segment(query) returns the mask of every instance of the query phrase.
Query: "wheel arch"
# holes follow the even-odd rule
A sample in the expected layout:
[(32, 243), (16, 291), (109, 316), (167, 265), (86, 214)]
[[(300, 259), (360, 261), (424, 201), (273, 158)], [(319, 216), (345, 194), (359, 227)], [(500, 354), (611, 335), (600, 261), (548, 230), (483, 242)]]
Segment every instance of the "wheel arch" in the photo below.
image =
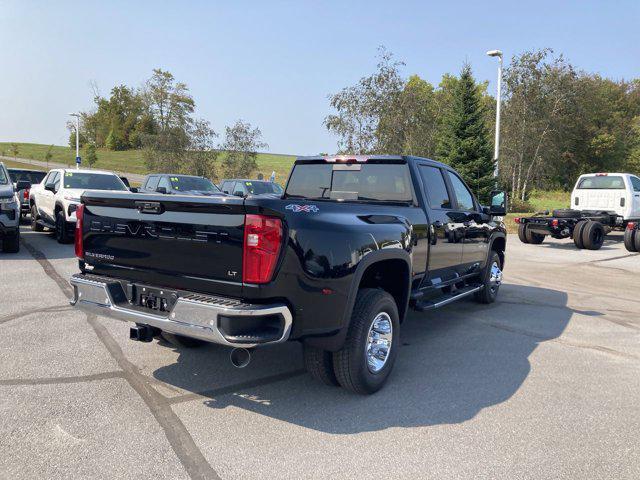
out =
[(342, 348), (351, 322), (351, 318), (358, 291), (362, 288), (380, 288), (391, 294), (396, 302), (401, 322), (407, 314), (411, 285), (411, 258), (408, 252), (398, 249), (382, 249), (368, 254), (360, 261), (353, 276), (343, 316), (342, 326), (335, 335), (328, 337), (312, 337), (306, 340), (310, 344), (329, 351), (336, 351)]
[(499, 255), (502, 265), (503, 270), (504, 268), (505, 261), (506, 241), (506, 236), (502, 233), (497, 233), (492, 237), (490, 247), (488, 253), (489, 256), (493, 250)]

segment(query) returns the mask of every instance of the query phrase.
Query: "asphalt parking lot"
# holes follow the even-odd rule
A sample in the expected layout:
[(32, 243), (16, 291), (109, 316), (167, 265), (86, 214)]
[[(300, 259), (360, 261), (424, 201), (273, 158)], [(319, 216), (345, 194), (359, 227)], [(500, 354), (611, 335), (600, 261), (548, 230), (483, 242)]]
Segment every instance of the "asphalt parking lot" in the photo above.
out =
[(412, 313), (402, 327), (403, 346), (387, 388), (367, 398), (316, 383), (302, 371), (301, 346), (292, 343), (257, 351), (250, 366), (239, 371), (230, 365), (227, 348), (212, 346), (182, 351), (159, 341), (147, 344), (129, 341), (127, 324), (74, 311), (68, 305), (68, 277), (78, 269), (71, 245), (58, 245), (49, 233), (35, 233), (23, 227), (23, 247), (19, 254), (0, 254), (0, 365), (0, 478), (364, 478), (594, 478), (640, 479), (640, 255), (625, 251), (619, 234), (612, 234), (600, 251), (577, 251), (570, 241), (548, 241), (539, 246), (521, 244), (514, 235), (509, 237), (505, 278), (497, 304), (481, 307), (469, 300), (426, 314)]

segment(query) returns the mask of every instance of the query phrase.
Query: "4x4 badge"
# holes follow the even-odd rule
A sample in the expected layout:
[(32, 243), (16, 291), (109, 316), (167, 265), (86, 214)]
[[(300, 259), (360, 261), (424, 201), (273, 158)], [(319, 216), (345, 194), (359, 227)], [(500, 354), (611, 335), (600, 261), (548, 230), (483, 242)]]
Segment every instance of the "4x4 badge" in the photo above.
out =
[(290, 204), (285, 207), (285, 208), (294, 212), (295, 213), (303, 212), (307, 213), (314, 212), (312, 213), (316, 213), (320, 210), (319, 209), (316, 205), (306, 205)]

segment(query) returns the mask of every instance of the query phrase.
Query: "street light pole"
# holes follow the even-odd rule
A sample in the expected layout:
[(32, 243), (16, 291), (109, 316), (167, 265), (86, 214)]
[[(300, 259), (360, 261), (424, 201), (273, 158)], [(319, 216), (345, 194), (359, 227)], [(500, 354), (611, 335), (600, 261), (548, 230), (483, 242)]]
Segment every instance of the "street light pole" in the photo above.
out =
[(497, 104), (496, 113), (495, 139), (494, 150), (494, 160), (495, 164), (494, 173), (494, 177), (497, 179), (499, 172), (499, 153), (500, 131), (501, 107), (501, 87), (502, 79), (503, 57), (501, 50), (492, 50), (487, 52), (487, 55), (493, 57), (498, 57), (499, 62), (498, 67), (497, 90), (497, 96), (496, 100)]
[(77, 113), (71, 113), (68, 115), (75, 117), (76, 141), (76, 169), (80, 169), (79, 168), (78, 158), (80, 157), (79, 152), (79, 121), (80, 115)]

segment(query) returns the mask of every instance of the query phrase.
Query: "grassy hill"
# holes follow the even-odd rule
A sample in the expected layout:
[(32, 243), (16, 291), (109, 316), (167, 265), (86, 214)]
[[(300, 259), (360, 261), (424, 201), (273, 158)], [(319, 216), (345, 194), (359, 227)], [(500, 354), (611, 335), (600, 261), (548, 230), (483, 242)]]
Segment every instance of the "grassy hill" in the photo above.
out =
[[(119, 151), (112, 151), (104, 149), (97, 149), (98, 161), (93, 167), (102, 169), (142, 174), (150, 173), (144, 164), (141, 151), (137, 150)], [(257, 158), (258, 170), (267, 177), (275, 170), (278, 183), (284, 184), (292, 164), (295, 159), (294, 155), (288, 155), (265, 153), (259, 153)], [(17, 157), (44, 161), (49, 145), (26, 143), (17, 143), (19, 150)], [(75, 149), (63, 146), (53, 146), (51, 161), (75, 166)], [(0, 142), (0, 155), (13, 156), (11, 152), (11, 142)], [(222, 160), (223, 153), (217, 161)]]

